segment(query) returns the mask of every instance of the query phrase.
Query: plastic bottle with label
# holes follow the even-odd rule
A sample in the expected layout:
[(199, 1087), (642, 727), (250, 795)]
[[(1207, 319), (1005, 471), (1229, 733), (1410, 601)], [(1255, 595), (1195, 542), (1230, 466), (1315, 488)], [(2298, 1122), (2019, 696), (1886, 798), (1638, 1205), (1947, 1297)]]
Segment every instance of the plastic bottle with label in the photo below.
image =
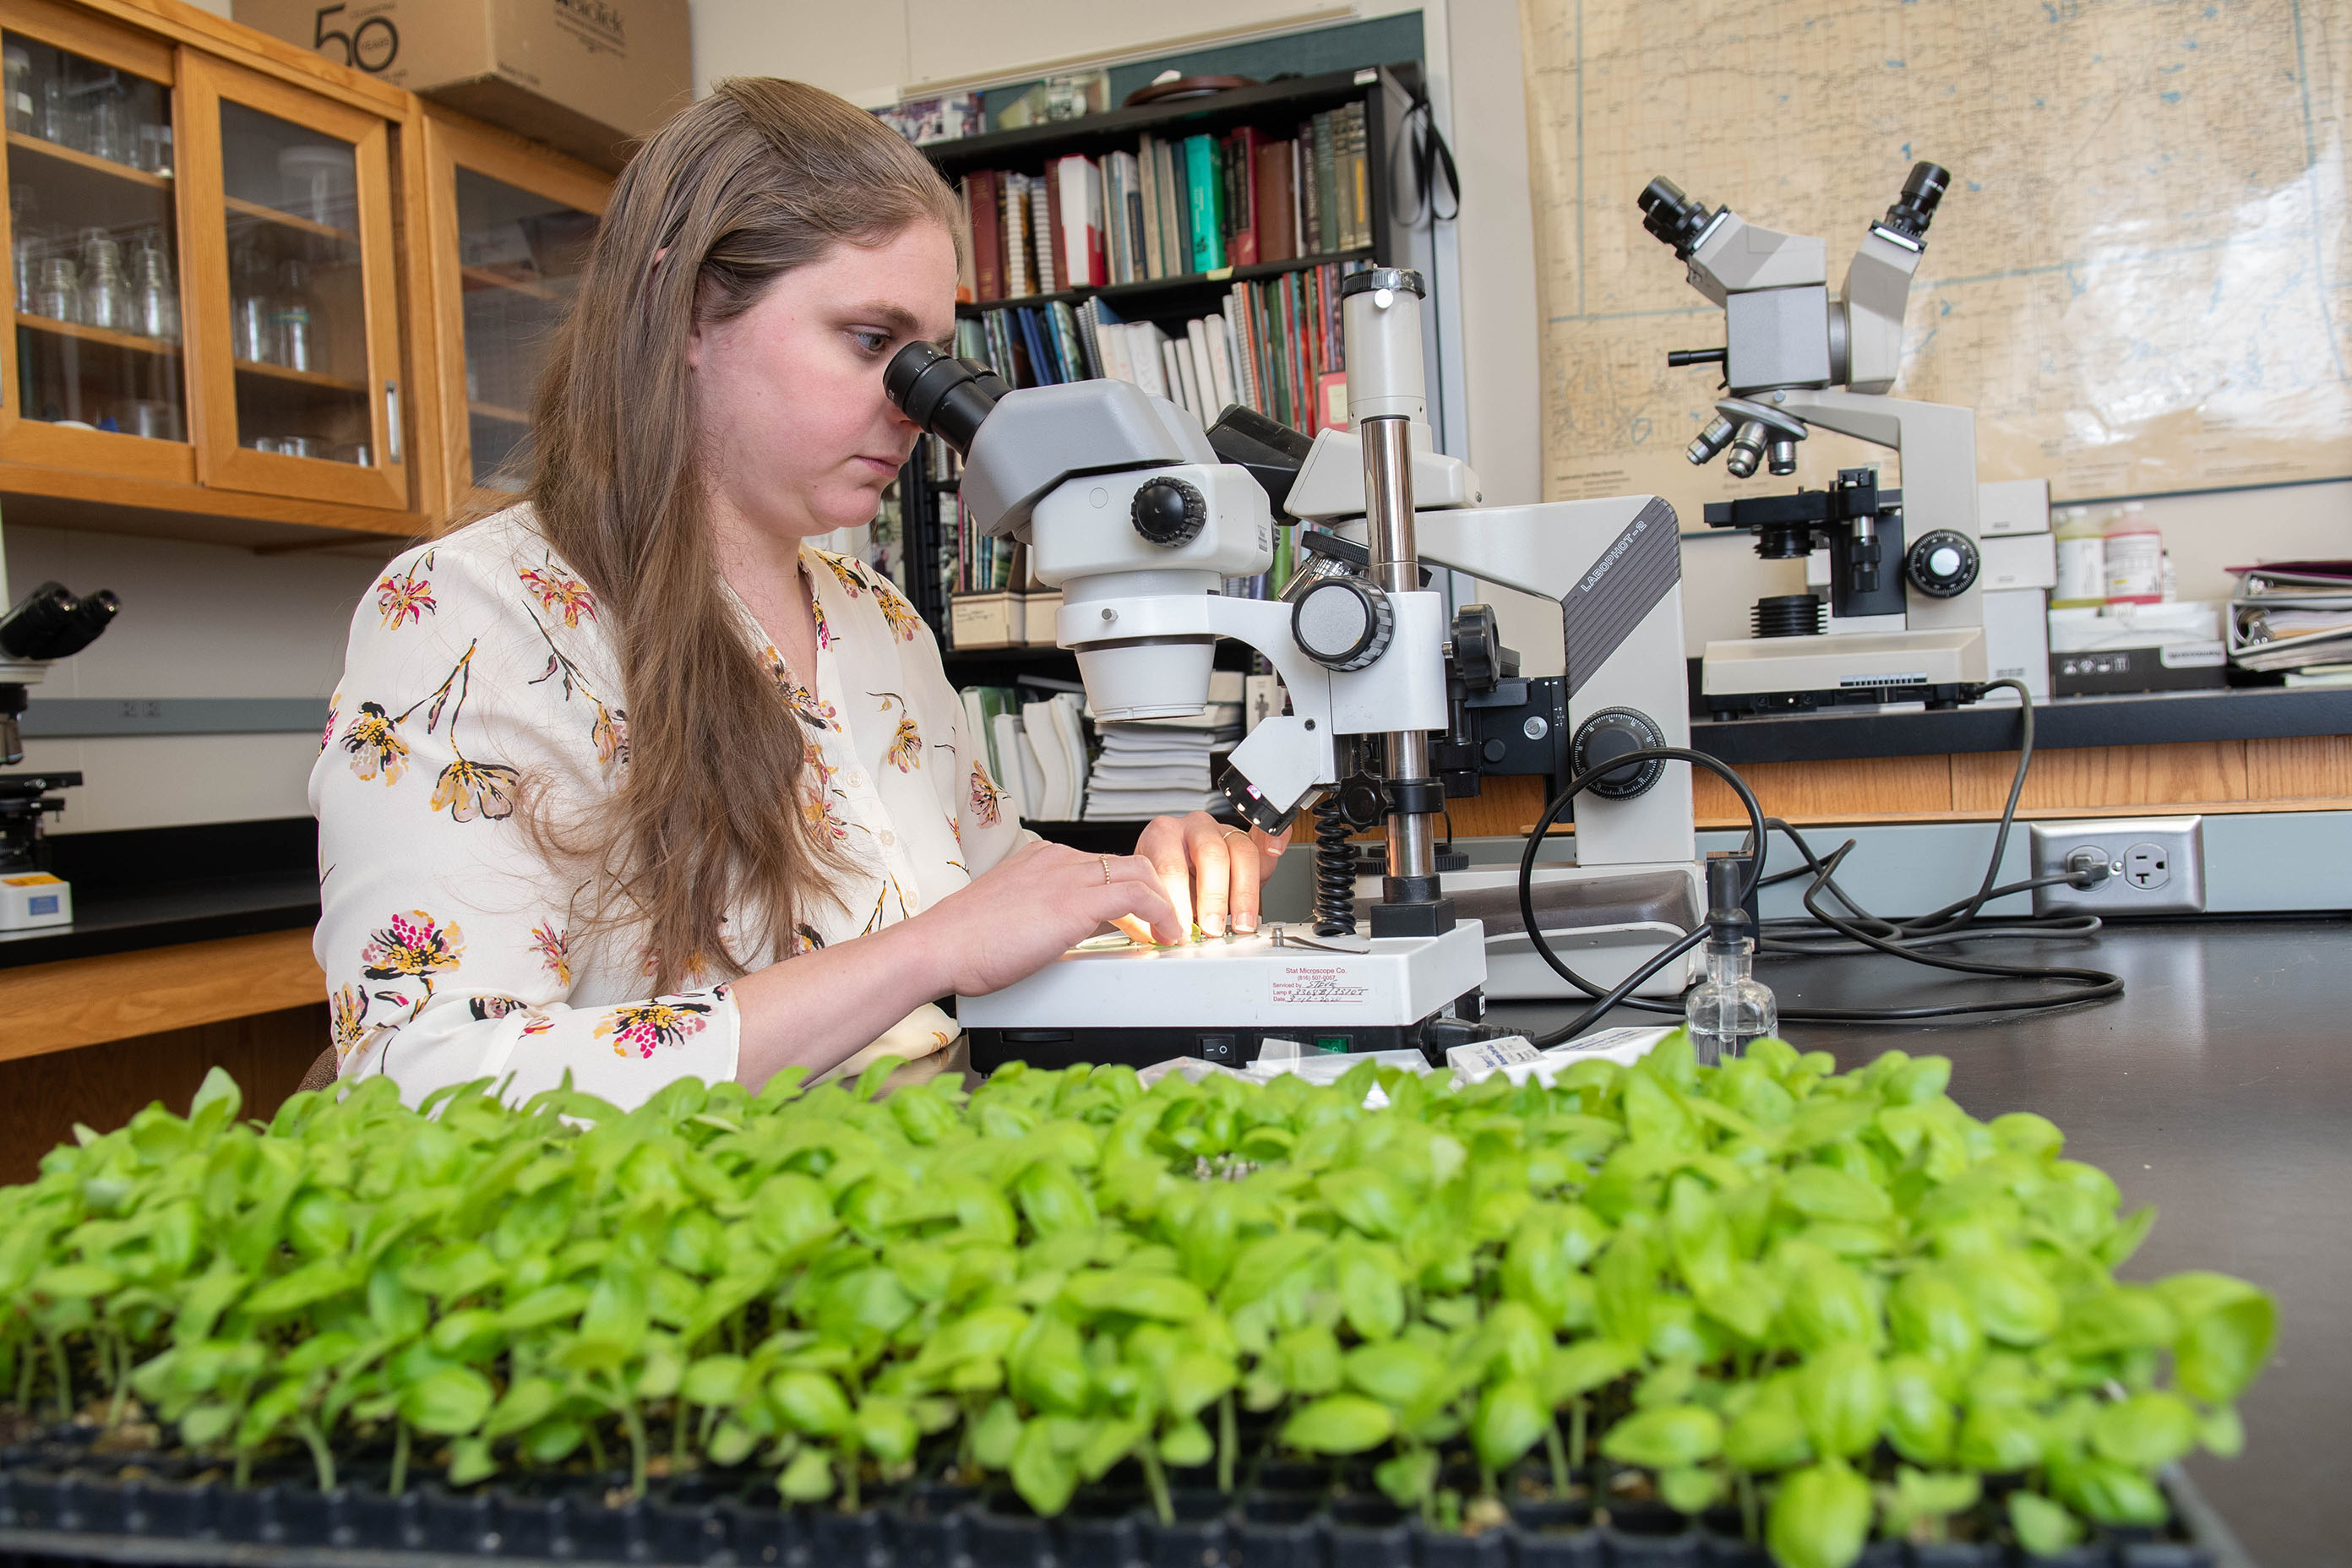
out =
[(2074, 506), (2063, 509), (2053, 532), (2056, 558), (2055, 585), (2050, 602), (2050, 608), (2095, 608), (2105, 605), (2106, 594), (2104, 519), (2094, 516), (2087, 507)]
[(2164, 550), (2160, 531), (2147, 519), (2143, 503), (2128, 502), (2108, 521), (2105, 534), (2106, 604), (2152, 604), (2161, 602)]

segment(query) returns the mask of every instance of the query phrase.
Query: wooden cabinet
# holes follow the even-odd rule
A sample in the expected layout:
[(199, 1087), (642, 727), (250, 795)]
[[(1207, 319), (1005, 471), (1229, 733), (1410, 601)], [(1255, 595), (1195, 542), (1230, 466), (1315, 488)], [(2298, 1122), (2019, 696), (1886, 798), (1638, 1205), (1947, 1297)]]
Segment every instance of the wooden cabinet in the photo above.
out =
[(0, 0), (5, 155), (0, 161), (0, 242), (11, 258), (9, 331), (0, 331), (0, 508), (12, 521), (275, 546), (419, 533), (453, 509), (516, 487), (527, 458), (529, 398), (611, 184), (602, 173), (176, 0)]
[(407, 512), (425, 498), (412, 494), (405, 434), (403, 314), (397, 284), (388, 122), (261, 74), (188, 51), (183, 52), (183, 121), (189, 129), (179, 170), (195, 390), (193, 428), (201, 481), (214, 487)]
[(568, 310), (612, 182), (609, 175), (477, 122), (429, 107), (421, 125), (428, 208), (424, 227), (433, 293), (445, 509), (495, 504), (523, 487), (529, 477), (529, 410), (556, 330)]

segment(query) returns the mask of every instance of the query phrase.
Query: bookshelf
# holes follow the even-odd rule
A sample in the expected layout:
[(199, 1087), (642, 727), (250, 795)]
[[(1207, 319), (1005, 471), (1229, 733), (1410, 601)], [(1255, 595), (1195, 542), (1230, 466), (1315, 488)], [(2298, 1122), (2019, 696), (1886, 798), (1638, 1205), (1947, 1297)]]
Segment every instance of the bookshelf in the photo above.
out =
[[(1066, 157), (1092, 159), (1104, 204), (1104, 277), (1119, 276), (1107, 232), (1113, 218), (1112, 155), (1209, 136), (1239, 183), (1215, 182), (1221, 199), (1245, 198), (1254, 216), (1265, 210), (1254, 147), (1295, 140), (1321, 115), (1361, 128), (1343, 148), (1360, 160), (1363, 178), (1343, 243), (1332, 247), (1306, 218), (1304, 191), (1288, 227), (1297, 254), (1280, 260), (1236, 264), (959, 303), (959, 352), (991, 360), (1016, 388), (1119, 373), (1189, 405), (1209, 425), (1227, 401), (1244, 402), (1313, 433), (1339, 369), (1336, 302), (1337, 277), (1360, 266), (1426, 266), (1414, 233), (1393, 208), (1391, 145), (1419, 86), (1419, 66), (1409, 62), (1283, 79), (1245, 89), (930, 144), (921, 149), (942, 174), (973, 197), (1018, 174), (1045, 186)], [(940, 637), (948, 677), (956, 687), (1010, 685), (1024, 674), (1075, 679), (1075, 658), (1055, 647), (954, 648), (950, 643), (953, 600), (960, 591), (991, 591), (994, 579), (961, 560), (954, 465), (925, 437), (899, 479), (898, 510), (908, 596)], [(1124, 353), (1106, 342), (1113, 329), (1158, 329), (1181, 362), (1189, 327), (1223, 318), (1229, 331), (1214, 378), (1232, 392), (1228, 399), (1198, 361), (1186, 370), (1192, 386), (1179, 393), (1173, 367), (1155, 384), (1138, 362), (1154, 349)], [(1031, 244), (1055, 244), (1058, 279), (1070, 271), (1059, 228), (1041, 221), (1013, 229)], [(1013, 243), (994, 197), (1000, 289), (1013, 281), (1003, 247)], [(1217, 649), (1220, 668), (1254, 669), (1252, 651), (1231, 644)], [(1129, 271), (1148, 271), (1139, 256), (1139, 217), (1125, 237)], [(1290, 185), (1313, 176), (1306, 156), (1291, 166)], [(1032, 823), (1051, 837), (1068, 838), (1067, 825)], [(1024, 311), (1034, 336), (1006, 327)], [(1022, 281), (1037, 278), (1033, 247)], [(1260, 579), (1250, 587), (1263, 594), (1279, 586)], [(1156, 254), (1184, 254), (1174, 243)]]

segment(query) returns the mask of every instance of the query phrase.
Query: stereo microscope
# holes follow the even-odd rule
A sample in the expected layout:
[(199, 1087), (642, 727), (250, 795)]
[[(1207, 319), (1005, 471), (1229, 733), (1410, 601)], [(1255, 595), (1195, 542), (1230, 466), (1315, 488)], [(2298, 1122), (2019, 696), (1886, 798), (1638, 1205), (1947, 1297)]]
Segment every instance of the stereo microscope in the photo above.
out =
[[(1302, 808), (1343, 791), (1360, 803), (1356, 826), (1384, 826), (1382, 872), (1361, 933), (1354, 931), (1355, 850), (1342, 833), (1316, 922), (1162, 949), (1102, 938), (1000, 992), (959, 1002), (975, 1064), (1148, 1061), (1191, 1054), (1239, 1066), (1269, 1037), (1343, 1051), (1430, 1046), (1437, 1019), (1477, 1017), (1488, 975), (1486, 930), (1442, 886), (1437, 828), (1448, 795), (1484, 771), (1556, 774), (1686, 734), (1680, 686), (1570, 733), (1595, 694), (1661, 666), (1652, 644), (1669, 626), (1679, 668), (1678, 558), (1672, 510), (1654, 498), (1480, 510), (1475, 474), (1431, 448), (1423, 396), (1418, 275), (1379, 268), (1343, 279), (1341, 303), (1352, 428), (1307, 438), (1238, 407), (1208, 431), (1180, 407), (1118, 379), (1010, 390), (987, 368), (910, 344), (887, 368), (885, 389), (911, 419), (964, 456), (961, 498), (980, 532), (1026, 541), (1038, 578), (1064, 592), (1057, 641), (1074, 652), (1095, 716), (1111, 721), (1197, 713), (1205, 705), (1216, 637), (1230, 637), (1260, 653), (1282, 679), (1290, 711), (1265, 718), (1233, 752), (1219, 786), (1239, 816), (1266, 832), (1286, 832)], [(1448, 619), (1444, 596), (1426, 587), (1417, 533), (1456, 519), (1485, 519), (1492, 552), (1465, 538), (1442, 563), (1511, 586), (1556, 573), (1594, 607), (1581, 660), (1590, 690), (1521, 680), (1482, 605)], [(1591, 876), (1625, 875), (1603, 852), (1610, 813), (1638, 798), (1645, 841), (1679, 883), (1669, 918), (1635, 930), (1620, 976), (1694, 926), (1701, 915), (1685, 765), (1629, 763), (1622, 799), (1595, 801)], [(1278, 505), (1283, 526), (1323, 521), (1300, 539), (1306, 564), (1278, 599), (1224, 597), (1219, 581), (1269, 569)]]
[[(1798, 445), (1815, 427), (1849, 435), (1900, 454), (1902, 489), (1882, 488), (1873, 468), (1843, 468), (1829, 489), (1708, 504), (1707, 526), (1751, 531), (1763, 559), (1801, 559), (1820, 546), (1830, 553), (1830, 603), (1811, 594), (1769, 596), (1756, 605), (1753, 638), (1708, 642), (1703, 660), (1703, 701), (1717, 717), (1851, 704), (1920, 701), (1941, 708), (1978, 700), (1990, 678), (1982, 619), (1973, 410), (1886, 396), (1900, 370), (1904, 312), (1928, 226), (1950, 178), (1941, 166), (1922, 161), (1914, 166), (1896, 202), (1865, 232), (1835, 300), (1827, 294), (1825, 242), (1752, 226), (1726, 207), (1711, 212), (1666, 178), (1653, 179), (1638, 197), (1646, 229), (1687, 265), (1689, 283), (1725, 312), (1725, 346), (1670, 353), (1669, 365), (1721, 365), (1724, 395), (1685, 456), (1698, 466), (1725, 452), (1731, 475), (1747, 479), (1762, 462), (1774, 476), (1796, 471)], [(1827, 617), (1861, 626), (1832, 628)]]

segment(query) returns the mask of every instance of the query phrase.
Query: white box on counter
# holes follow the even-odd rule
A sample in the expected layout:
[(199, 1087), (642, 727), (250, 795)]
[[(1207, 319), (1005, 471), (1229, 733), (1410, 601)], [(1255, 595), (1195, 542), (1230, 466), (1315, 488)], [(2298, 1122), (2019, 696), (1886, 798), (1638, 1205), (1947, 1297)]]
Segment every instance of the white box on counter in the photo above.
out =
[(2042, 479), (1979, 483), (1978, 530), (1979, 538), (2050, 532), (2048, 480)]
[[(2024, 681), (2036, 705), (2051, 700), (2049, 628), (2045, 592), (2039, 587), (1986, 592), (1981, 596), (1988, 667), (1990, 679), (2014, 678)], [(1987, 696), (1988, 703), (2016, 705), (2015, 692), (2004, 688)]]
[(1980, 542), (1981, 556), (1980, 585), (1986, 594), (2029, 589), (2049, 590), (2054, 587), (2056, 579), (2055, 542), (2051, 533), (2046, 532), (1984, 537)]

